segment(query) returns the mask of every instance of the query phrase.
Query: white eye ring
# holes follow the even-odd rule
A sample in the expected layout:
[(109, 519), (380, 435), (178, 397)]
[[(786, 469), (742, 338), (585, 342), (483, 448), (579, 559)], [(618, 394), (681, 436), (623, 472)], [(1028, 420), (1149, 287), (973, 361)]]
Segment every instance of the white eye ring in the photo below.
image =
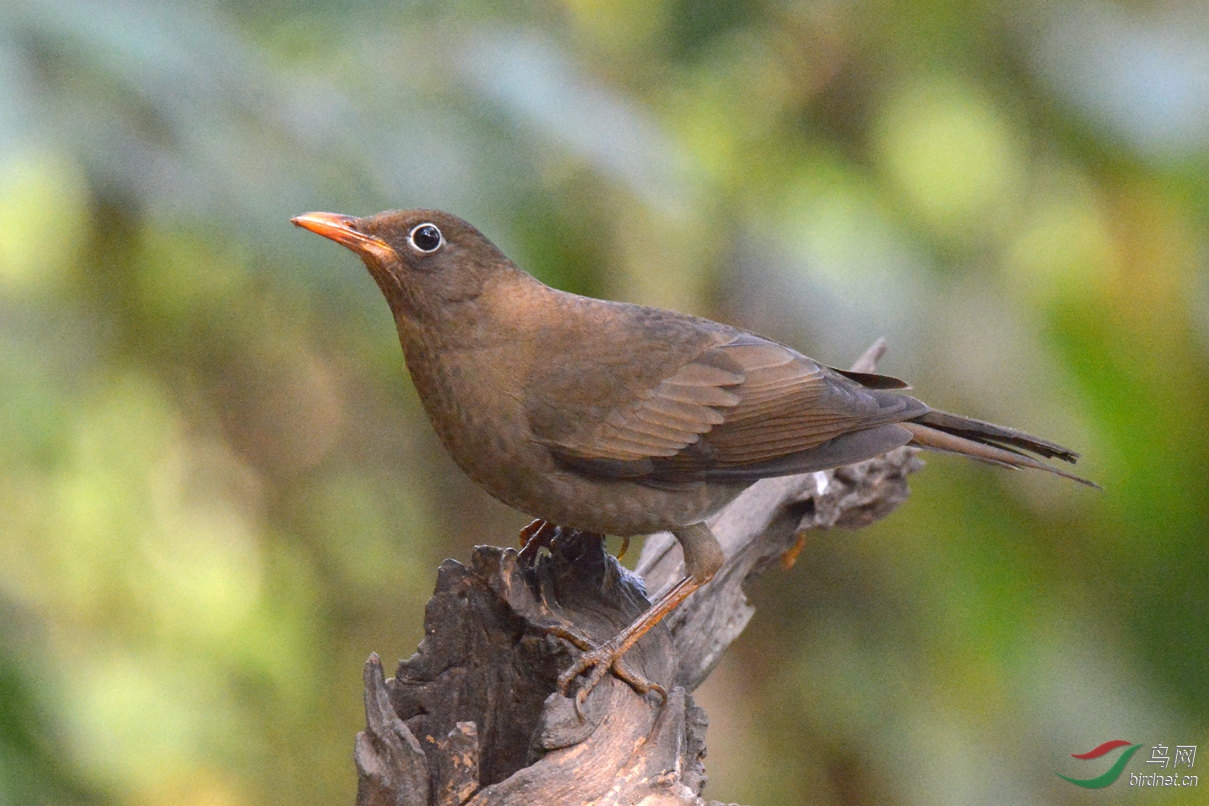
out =
[(417, 225), (411, 229), (408, 235), (409, 242), (414, 249), (425, 254), (430, 254), (440, 249), (445, 243), (443, 235), (438, 227), (434, 223), (426, 222)]

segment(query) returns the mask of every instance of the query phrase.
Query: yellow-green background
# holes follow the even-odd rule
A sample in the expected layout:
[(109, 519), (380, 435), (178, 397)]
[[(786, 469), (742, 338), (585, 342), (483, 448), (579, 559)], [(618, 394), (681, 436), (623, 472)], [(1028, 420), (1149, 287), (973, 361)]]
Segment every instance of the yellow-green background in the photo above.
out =
[[(1107, 740), (1200, 745), (1201, 796), (1209, 794), (1209, 442), (1205, 438), (1209, 373), (1209, 14), (1202, 3), (777, 1), (262, 3), (15, 0), (0, 7), (0, 804), (351, 804), (353, 736), (361, 724), (361, 662), (374, 649), (391, 661), (414, 650), (437, 563), (481, 543), (509, 544), (524, 519), (470, 486), (437, 447), (406, 376), (385, 303), (354, 256), (287, 223), (299, 211), (434, 206), (468, 217), (539, 278), (566, 289), (687, 310), (749, 327), (842, 366), (880, 334), (892, 343), (881, 369), (909, 379), (932, 404), (1027, 429), (1075, 446), (1103, 490), (931, 456), (906, 506), (873, 529), (813, 536), (796, 568), (759, 583), (754, 623), (698, 695), (711, 716), (708, 797), (758, 804), (1178, 802), (1171, 790), (1083, 792), (1053, 774), (1093, 777), (1109, 764), (1069, 758)], [(1146, 747), (1128, 769), (1151, 773)]]

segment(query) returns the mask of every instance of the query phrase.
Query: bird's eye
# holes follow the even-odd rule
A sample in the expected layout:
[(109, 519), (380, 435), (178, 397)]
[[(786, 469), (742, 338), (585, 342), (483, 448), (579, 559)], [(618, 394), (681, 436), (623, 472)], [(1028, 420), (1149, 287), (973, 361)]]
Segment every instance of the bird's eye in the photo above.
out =
[(409, 240), (413, 247), (422, 253), (431, 253), (436, 251), (443, 245), (444, 241), (442, 234), (438, 227), (431, 223), (423, 223), (414, 227), (409, 234)]

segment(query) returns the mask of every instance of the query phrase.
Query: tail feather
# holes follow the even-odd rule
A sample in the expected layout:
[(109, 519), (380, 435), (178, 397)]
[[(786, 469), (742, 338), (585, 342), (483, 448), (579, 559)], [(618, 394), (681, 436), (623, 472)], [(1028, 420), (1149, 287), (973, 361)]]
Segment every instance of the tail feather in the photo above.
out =
[(912, 421), (980, 443), (995, 445), (1018, 453), (1022, 450), (1047, 458), (1055, 458), (1074, 464), (1080, 455), (1068, 448), (1014, 429), (979, 420), (959, 416), (936, 410), (932, 410)]
[(912, 444), (925, 448), (956, 453), (993, 464), (1013, 468), (1027, 468), (1041, 470), (1099, 489), (1099, 485), (1075, 474), (1034, 459), (1025, 452), (1045, 458), (1056, 458), (1073, 464), (1079, 455), (1070, 449), (1016, 430), (939, 411), (931, 411), (901, 425), (912, 433)]

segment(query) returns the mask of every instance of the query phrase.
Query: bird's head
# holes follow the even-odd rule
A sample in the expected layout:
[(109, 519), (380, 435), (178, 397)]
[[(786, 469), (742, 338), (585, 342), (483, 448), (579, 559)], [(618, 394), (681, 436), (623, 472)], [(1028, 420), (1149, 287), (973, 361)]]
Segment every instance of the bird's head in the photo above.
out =
[(387, 211), (362, 218), (332, 213), (316, 212), (299, 215), (291, 219), (294, 224), (341, 244), (360, 256), (385, 296), (395, 316), (426, 322), (434, 322), (451, 313), (450, 307), (475, 301), (490, 284), (506, 277), (526, 276), (488, 239), (470, 224), (451, 214), (432, 210)]

